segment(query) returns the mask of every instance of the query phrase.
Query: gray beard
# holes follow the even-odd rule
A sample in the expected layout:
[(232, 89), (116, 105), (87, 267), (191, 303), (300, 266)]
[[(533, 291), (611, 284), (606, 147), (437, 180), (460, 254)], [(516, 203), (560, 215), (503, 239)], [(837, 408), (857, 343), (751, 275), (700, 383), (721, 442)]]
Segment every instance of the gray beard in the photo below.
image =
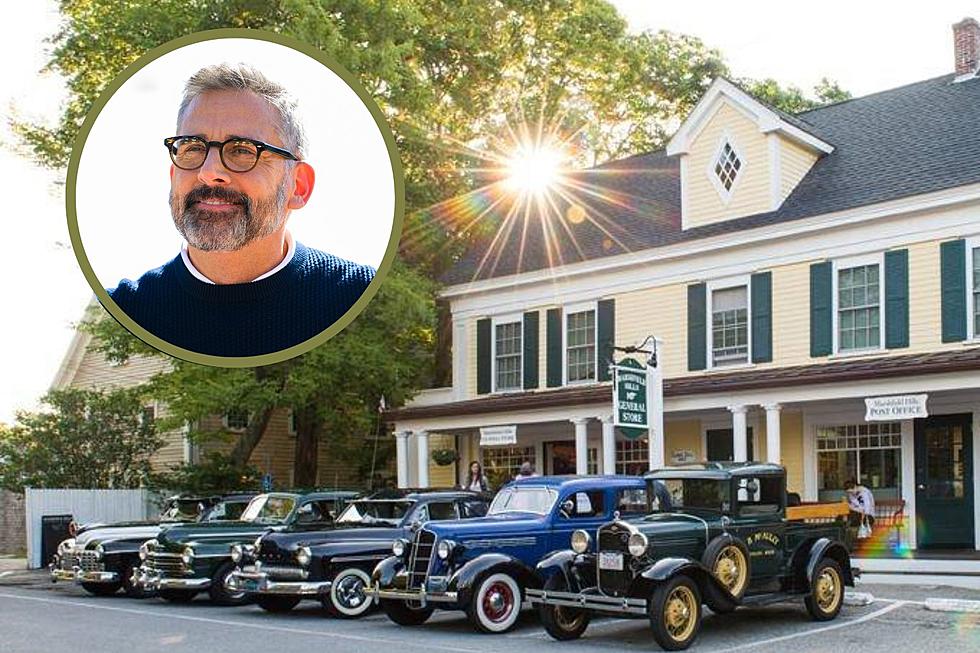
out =
[(177, 229), (190, 246), (203, 251), (237, 251), (259, 238), (271, 235), (281, 228), (286, 219), (284, 209), (286, 201), (286, 179), (277, 189), (275, 197), (254, 201), (249, 198), (233, 212), (216, 217), (210, 212), (185, 207), (185, 197), (176, 197), (172, 189), (169, 196), (169, 202), (173, 219)]

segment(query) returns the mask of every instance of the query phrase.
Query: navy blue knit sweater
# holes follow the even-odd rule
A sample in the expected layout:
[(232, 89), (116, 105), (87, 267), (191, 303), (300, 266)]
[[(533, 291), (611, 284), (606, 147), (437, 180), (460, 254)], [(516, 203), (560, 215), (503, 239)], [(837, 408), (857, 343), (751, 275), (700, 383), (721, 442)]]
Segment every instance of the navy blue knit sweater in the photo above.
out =
[(323, 331), (344, 314), (361, 295), (374, 276), (375, 270), (302, 245), (296, 241), (294, 256), (286, 266), (268, 278), (248, 283), (217, 285), (202, 282), (191, 274), (179, 255), (161, 267), (148, 271), (136, 281), (122, 280), (116, 288), (108, 290), (110, 296), (128, 316), (151, 333), (169, 343), (194, 352), (219, 356), (251, 356), (276, 352), (305, 341)]

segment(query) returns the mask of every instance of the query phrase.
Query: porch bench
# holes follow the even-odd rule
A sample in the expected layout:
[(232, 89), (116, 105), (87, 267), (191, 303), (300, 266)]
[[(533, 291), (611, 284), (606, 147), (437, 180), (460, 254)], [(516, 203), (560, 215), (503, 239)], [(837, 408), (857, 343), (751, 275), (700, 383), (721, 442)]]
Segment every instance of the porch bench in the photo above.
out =
[(901, 532), (905, 525), (905, 499), (883, 499), (875, 502), (875, 507), (874, 516), (875, 520), (873, 531), (877, 531), (883, 528), (887, 530), (895, 530), (896, 542), (901, 542)]

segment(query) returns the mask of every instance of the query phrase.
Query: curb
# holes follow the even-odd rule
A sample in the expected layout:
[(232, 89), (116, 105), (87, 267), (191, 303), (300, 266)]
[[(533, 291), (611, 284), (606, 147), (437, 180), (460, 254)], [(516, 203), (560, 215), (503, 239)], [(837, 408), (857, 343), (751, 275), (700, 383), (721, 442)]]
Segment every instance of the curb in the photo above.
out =
[(926, 598), (924, 607), (928, 610), (943, 612), (974, 613), (980, 613), (980, 601), (974, 600), (939, 598)]
[(849, 606), (865, 606), (874, 603), (875, 599), (872, 593), (866, 592), (847, 591), (843, 598), (843, 604)]

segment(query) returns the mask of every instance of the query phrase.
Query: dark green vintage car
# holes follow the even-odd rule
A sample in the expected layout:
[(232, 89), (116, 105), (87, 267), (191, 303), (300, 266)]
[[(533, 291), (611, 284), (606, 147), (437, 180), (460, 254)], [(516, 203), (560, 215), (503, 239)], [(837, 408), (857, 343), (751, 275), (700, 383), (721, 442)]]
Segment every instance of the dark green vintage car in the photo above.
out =
[(220, 605), (239, 605), (248, 601), (245, 591), (227, 585), (235, 566), (231, 558), (231, 547), (252, 542), (265, 533), (284, 529), (291, 525), (328, 527), (347, 502), (359, 496), (359, 492), (333, 490), (310, 492), (304, 494), (280, 492), (258, 495), (251, 501), (239, 520), (202, 524), (181, 524), (163, 529), (156, 538), (146, 542), (139, 552), (143, 562), (138, 571), (136, 583), (148, 590), (156, 590), (161, 597), (172, 602), (189, 602), (200, 592), (207, 591), (211, 600)]
[(542, 589), (528, 589), (528, 600), (537, 607), (548, 634), (559, 640), (577, 639), (584, 633), (593, 615), (648, 618), (657, 644), (668, 651), (690, 647), (699, 633), (703, 603), (716, 613), (731, 612), (738, 607), (802, 598), (811, 616), (818, 621), (835, 619), (841, 608), (845, 586), (853, 586), (857, 571), (851, 569), (845, 503), (788, 507), (784, 468), (770, 463), (705, 463), (654, 471), (646, 475), (650, 515), (607, 522), (592, 533), (580, 529), (571, 535), (571, 549), (551, 554), (538, 563), (538, 572), (547, 579)]

